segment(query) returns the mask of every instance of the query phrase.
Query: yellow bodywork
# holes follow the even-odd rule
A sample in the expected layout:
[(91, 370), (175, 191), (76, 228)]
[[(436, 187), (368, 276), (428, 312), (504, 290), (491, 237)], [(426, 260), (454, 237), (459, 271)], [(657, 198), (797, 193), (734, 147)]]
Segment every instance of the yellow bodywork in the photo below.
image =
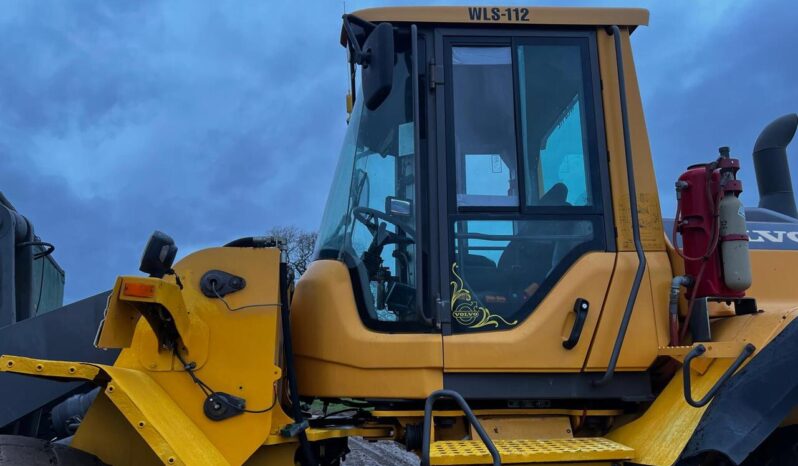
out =
[[(138, 455), (128, 455), (141, 437), (163, 464), (207, 465), (242, 464), (273, 435), (279, 436), (279, 427), (292, 421), (284, 414), (276, 396), (282, 392), (279, 341), (279, 249), (213, 248), (189, 255), (174, 267), (184, 287), (181, 291), (173, 278), (120, 277), (110, 297), (103, 325), (97, 339), (99, 346), (124, 348), (114, 366), (39, 361), (3, 356), (2, 369), (50, 377), (91, 379), (105, 387), (101, 399), (90, 408), (87, 419), (75, 435), (74, 446), (95, 453), (105, 462), (116, 465), (142, 464)], [(246, 413), (218, 422), (211, 421), (203, 413), (204, 394), (185, 371), (170, 349), (161, 345), (147, 320), (139, 317), (153, 311), (170, 316), (180, 336), (178, 349), (187, 361), (196, 363), (196, 375), (214, 390), (245, 398), (247, 409), (258, 410), (273, 406), (272, 410), (260, 414)], [(249, 286), (225, 297), (232, 309), (244, 304), (256, 306), (230, 312), (218, 299), (208, 299), (198, 289), (201, 275), (213, 268), (243, 277)], [(152, 286), (152, 297), (128, 296), (124, 291), (126, 282)]]
[(614, 25), (635, 27), (648, 24), (649, 13), (646, 9), (632, 8), (539, 7), (529, 7), (526, 18), (514, 20), (513, 17), (501, 16), (495, 19), (491, 18), (476, 20), (468, 13), (475, 8), (486, 8), (490, 14), (492, 9), (503, 10), (516, 7), (488, 5), (476, 7), (453, 6), (435, 7), (394, 7), (365, 9), (356, 11), (352, 14), (368, 21), (377, 22), (385, 21), (398, 22), (472, 24), (475, 23), (506, 24), (595, 26)]
[[(681, 361), (692, 346), (669, 347), (668, 296), (672, 276), (682, 273), (682, 264), (664, 235), (657, 188), (629, 36), (634, 27), (648, 23), (648, 12), (639, 9), (529, 8), (529, 24), (595, 27), (605, 134), (617, 251), (586, 253), (568, 269), (530, 317), (505, 331), (442, 335), (438, 328), (425, 333), (383, 333), (367, 328), (360, 317), (349, 270), (339, 260), (315, 260), (297, 284), (292, 304), (292, 336), (300, 395), (311, 397), (422, 400), (443, 387), (445, 373), (601, 372), (606, 371), (637, 265), (633, 241), (614, 40), (603, 26), (620, 25), (641, 238), (648, 262), (616, 371), (647, 371), (659, 357)], [(116, 281), (95, 345), (123, 350), (113, 366), (29, 359), (15, 356), (0, 356), (0, 370), (63, 380), (90, 380), (103, 388), (74, 437), (73, 445), (115, 465), (293, 465), (298, 440), (280, 435), (281, 429), (293, 422), (280, 404), (287, 399), (280, 325), (279, 248), (210, 248), (188, 256), (174, 266), (176, 276), (157, 278), (122, 276)], [(489, 427), (506, 464), (600, 465), (625, 461), (654, 466), (670, 466), (676, 461), (707, 408), (693, 408), (685, 402), (680, 370), (645, 411), (631, 415), (613, 409), (591, 410), (557, 408), (476, 410)], [(750, 291), (765, 312), (715, 320), (712, 325), (714, 341), (692, 367), (694, 397), (700, 396), (713, 386), (747, 342), (760, 350), (796, 317), (791, 264), (798, 263), (798, 251), (752, 251), (754, 284)], [(373, 439), (399, 439), (403, 430), (420, 423), (424, 413), (416, 409), (371, 412), (372, 419), (364, 425), (307, 429), (311, 442), (358, 435)], [(489, 455), (480, 441), (460, 441), (468, 431), (460, 410), (434, 411), (434, 418), (458, 418), (450, 432), (433, 430), (432, 464), (489, 464)], [(474, 23), (467, 7), (369, 9), (353, 13), (364, 20), (429, 23)], [(266, 412), (240, 414), (216, 423), (203, 414), (204, 394), (175, 354), (196, 365), (195, 375), (214, 390), (246, 399), (246, 409)], [(216, 269), (245, 278), (246, 288), (219, 299), (206, 297), (199, 289), (203, 273)], [(586, 298), (593, 306), (584, 325), (584, 336), (570, 351), (562, 348), (575, 319), (570, 310), (576, 297)], [(588, 415), (615, 421), (606, 438), (575, 438), (573, 425)], [(179, 338), (174, 349), (152, 327), (169, 321)], [(490, 24), (518, 23), (501, 19)]]
[[(655, 466), (669, 466), (674, 463), (690, 438), (707, 407), (695, 408), (688, 405), (684, 399), (682, 374), (680, 370), (641, 417), (612, 431), (607, 437), (635, 448), (637, 453), (635, 459), (638, 463)], [(713, 323), (712, 328), (714, 339), (720, 342), (733, 342), (724, 347), (724, 343), (720, 343), (714, 358), (707, 358), (708, 369), (702, 374), (698, 363), (692, 372), (693, 397), (697, 398), (707, 392), (727, 369), (740, 351), (735, 351), (735, 346), (743, 342), (752, 343), (759, 349), (763, 348), (791, 322), (798, 314), (798, 309), (781, 312), (768, 312), (719, 320)], [(674, 351), (666, 349), (663, 354)]]
[(440, 334), (393, 334), (373, 332), (364, 326), (357, 310), (349, 272), (345, 265), (337, 261), (323, 260), (313, 262), (297, 285), (292, 307), (292, 327), (298, 382), (303, 394), (324, 397), (426, 398), (432, 391), (442, 388), (443, 353)]
[[(509, 330), (454, 335), (426, 334), (390, 334), (371, 331), (362, 324), (353, 295), (350, 276), (345, 266), (337, 261), (315, 261), (298, 284), (293, 308), (293, 329), (302, 394), (321, 396), (356, 396), (422, 398), (442, 386), (442, 372), (558, 372), (603, 371), (607, 367), (637, 264), (632, 237), (623, 137), (613, 40), (603, 27), (596, 29), (607, 147), (618, 252), (587, 253), (569, 269), (528, 318)], [(644, 371), (655, 361), (658, 348), (668, 344), (667, 300), (672, 272), (666, 249), (656, 183), (627, 27), (622, 29), (622, 38), (630, 125), (642, 240), (649, 262), (618, 363), (617, 371)], [(595, 16), (590, 9), (543, 9), (531, 16), (545, 24), (546, 17), (559, 24), (618, 24), (632, 26), (647, 23), (647, 13), (632, 9), (602, 10), (609, 17)], [(364, 10), (353, 14), (372, 21), (456, 22), (469, 9), (465, 7), (399, 8)], [(576, 297), (586, 298), (595, 307), (588, 315), (580, 341), (572, 351), (562, 347), (573, 324), (573, 314), (562, 311), (571, 308)], [(319, 327), (330, 331), (318, 332)]]

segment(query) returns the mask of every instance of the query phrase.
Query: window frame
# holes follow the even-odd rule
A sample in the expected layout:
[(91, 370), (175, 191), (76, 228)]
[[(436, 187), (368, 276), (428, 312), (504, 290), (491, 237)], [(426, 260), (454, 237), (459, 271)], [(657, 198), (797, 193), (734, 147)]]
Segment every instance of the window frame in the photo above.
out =
[[(523, 191), (523, 200), (520, 204), (522, 213), (536, 214), (559, 213), (563, 211), (569, 213), (602, 214), (604, 209), (602, 202), (610, 196), (603, 195), (603, 185), (606, 178), (601, 171), (603, 165), (606, 170), (606, 164), (601, 164), (598, 149), (599, 145), (596, 119), (589, 116), (596, 115), (596, 99), (592, 85), (589, 46), (587, 38), (560, 37), (527, 37), (521, 38), (513, 37), (513, 72), (515, 96), (516, 126), (517, 130), (516, 137), (519, 161), (524, 170), (523, 176), (519, 176), (519, 191)], [(521, 136), (522, 117), (520, 97), (520, 86), (517, 53), (521, 46), (534, 46), (536, 45), (579, 45), (582, 65), (582, 80), (584, 87), (584, 99), (587, 143), (584, 148), (584, 157), (588, 159), (587, 175), (589, 176), (590, 191), (593, 202), (586, 206), (532, 206), (527, 204), (526, 181), (526, 157)], [(600, 180), (596, 179), (595, 173), (601, 173)]]
[[(436, 107), (439, 117), (438, 148), (438, 183), (446, 193), (445, 214), (438, 217), (438, 228), (442, 238), (441, 245), (446, 245), (447, 254), (442, 254), (439, 264), (440, 293), (448, 298), (449, 268), (455, 259), (455, 222), (467, 220), (589, 220), (594, 226), (595, 239), (579, 246), (565, 256), (518, 312), (519, 324), (530, 317), (535, 309), (578, 258), (590, 251), (617, 251), (609, 179), (608, 154), (606, 146), (600, 76), (595, 30), (583, 28), (560, 29), (534, 28), (496, 30), (488, 28), (480, 29), (438, 28), (435, 35), (436, 59), (442, 65), (444, 76), (443, 92), (436, 95)], [(588, 161), (592, 204), (588, 206), (527, 206), (526, 182), (527, 170), (521, 130), (521, 116), (517, 54), (521, 45), (579, 44), (581, 53), (587, 139), (584, 154)], [(519, 205), (511, 207), (503, 206), (482, 207), (457, 205), (454, 135), (452, 48), (459, 46), (511, 46), (518, 181)], [(446, 309), (439, 309), (444, 336), (456, 333), (509, 330), (514, 327), (471, 330), (457, 325), (448, 314), (448, 300)]]
[[(411, 34), (416, 31), (417, 55), (412, 57), (410, 79), (418, 78), (417, 88), (412, 89), (414, 102), (414, 157), (415, 197), (413, 201), (415, 212), (414, 226), (417, 234), (415, 246), (416, 250), (415, 270), (416, 276), (416, 310), (420, 317), (424, 315), (429, 299), (429, 287), (424, 281), (429, 279), (433, 274), (429, 266), (429, 225), (427, 221), (430, 211), (427, 200), (431, 190), (427, 185), (429, 148), (427, 144), (430, 134), (428, 128), (429, 114), (427, 110), (431, 106), (425, 84), (427, 81), (426, 66), (433, 51), (433, 38), (427, 32), (408, 24), (407, 29)], [(440, 330), (422, 320), (408, 321), (395, 321), (374, 319), (369, 313), (370, 304), (365, 301), (373, 296), (371, 290), (365, 288), (369, 282), (363, 275), (356, 259), (349, 254), (342, 254), (339, 259), (347, 266), (358, 314), (363, 325), (371, 331), (388, 334), (439, 334)], [(397, 163), (401, 156), (397, 155)]]

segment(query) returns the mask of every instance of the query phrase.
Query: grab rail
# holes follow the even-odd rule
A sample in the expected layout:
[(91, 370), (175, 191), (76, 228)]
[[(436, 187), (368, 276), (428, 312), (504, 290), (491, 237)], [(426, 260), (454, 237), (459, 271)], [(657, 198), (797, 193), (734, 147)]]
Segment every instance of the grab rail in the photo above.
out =
[(425, 405), (423, 432), (422, 455), (421, 462), (422, 466), (430, 466), (430, 448), (432, 413), (434, 402), (442, 398), (450, 398), (456, 401), (461, 409), (465, 414), (471, 424), (475, 429), (491, 455), (494, 466), (501, 466), (501, 457), (493, 442), (484, 429), (463, 397), (456, 391), (447, 389), (444, 389), (433, 392), (427, 399)]
[(734, 362), (724, 373), (707, 393), (700, 399), (696, 401), (692, 396), (691, 374), (690, 369), (692, 360), (704, 354), (707, 351), (704, 345), (700, 344), (693, 348), (685, 357), (684, 363), (682, 368), (683, 372), (683, 386), (685, 399), (689, 405), (698, 408), (702, 407), (709, 403), (714, 397), (719, 389), (725, 384), (732, 375), (742, 364), (747, 359), (753, 354), (756, 348), (753, 344), (747, 343), (743, 348), (740, 354)]

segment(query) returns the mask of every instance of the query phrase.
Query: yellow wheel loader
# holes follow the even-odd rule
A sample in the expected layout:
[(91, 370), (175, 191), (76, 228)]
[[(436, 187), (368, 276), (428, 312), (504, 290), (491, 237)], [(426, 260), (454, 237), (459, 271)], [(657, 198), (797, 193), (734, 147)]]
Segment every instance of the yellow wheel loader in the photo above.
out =
[(663, 222), (629, 36), (649, 19), (642, 9), (489, 7), (374, 8), (345, 15), (340, 39), (349, 56), (348, 129), (321, 224), (314, 262), (295, 283), (280, 238), (247, 237), (191, 254), (174, 264), (176, 242), (158, 231), (149, 239), (141, 260), (142, 276), (120, 276), (114, 285), (94, 345), (120, 353), (113, 364), (32, 359), (19, 354), (0, 356), (0, 371), (61, 381), (88, 381), (97, 387), (70, 408), (75, 434), (52, 441), (14, 436), (0, 436), (0, 465), (338, 465), (346, 457), (349, 437), (395, 441), (418, 455), (423, 465), (528, 464), (540, 465), (771, 466), (798, 464), (798, 289), (794, 272), (798, 261), (798, 220), (785, 153), (798, 121), (792, 114), (770, 123), (756, 142), (754, 157), (761, 200), (759, 208), (745, 208), (740, 201), (739, 162), (727, 147), (714, 154), (695, 154), (695, 163), (675, 183), (678, 212)]

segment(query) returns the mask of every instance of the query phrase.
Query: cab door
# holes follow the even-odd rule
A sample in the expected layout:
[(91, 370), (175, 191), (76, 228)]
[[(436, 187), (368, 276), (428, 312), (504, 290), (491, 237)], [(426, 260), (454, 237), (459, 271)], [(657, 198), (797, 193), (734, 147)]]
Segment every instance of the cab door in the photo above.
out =
[(577, 372), (582, 371), (610, 282), (616, 258), (608, 182), (594, 31), (478, 31), (439, 30), (436, 36), (436, 62), (442, 64), (444, 77), (436, 93), (437, 115), (445, 115), (438, 141), (440, 183), (445, 184), (446, 214), (440, 216), (441, 245), (447, 248), (440, 261), (441, 303), (439, 310), (443, 330), (445, 385), (468, 384), (470, 394), (485, 380), (484, 373)]

